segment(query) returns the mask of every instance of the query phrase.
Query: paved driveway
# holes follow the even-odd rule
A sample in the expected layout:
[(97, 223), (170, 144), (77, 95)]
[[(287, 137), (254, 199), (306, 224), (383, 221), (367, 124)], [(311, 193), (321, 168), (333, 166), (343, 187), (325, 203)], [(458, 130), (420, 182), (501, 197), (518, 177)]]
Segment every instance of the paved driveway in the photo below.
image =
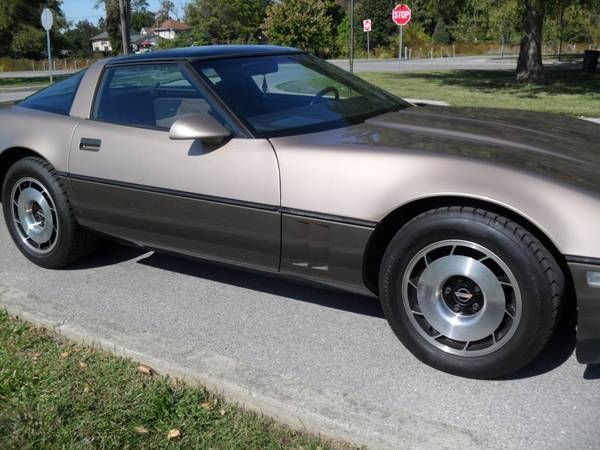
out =
[[(289, 422), (381, 447), (471, 448), (476, 447), (524, 447), (546, 449), (597, 448), (600, 437), (600, 368), (577, 365), (573, 355), (573, 331), (564, 324), (548, 350), (531, 366), (511, 379), (499, 381), (477, 381), (458, 378), (430, 369), (411, 356), (393, 336), (375, 299), (313, 288), (260, 275), (109, 244), (90, 260), (67, 271), (50, 271), (37, 268), (23, 258), (14, 247), (2, 222), (0, 229), (0, 303), (31, 318), (60, 326), (65, 334), (95, 341), (218, 388), (228, 395)], [(11, 288), (21, 289), (34, 295), (29, 297)]]

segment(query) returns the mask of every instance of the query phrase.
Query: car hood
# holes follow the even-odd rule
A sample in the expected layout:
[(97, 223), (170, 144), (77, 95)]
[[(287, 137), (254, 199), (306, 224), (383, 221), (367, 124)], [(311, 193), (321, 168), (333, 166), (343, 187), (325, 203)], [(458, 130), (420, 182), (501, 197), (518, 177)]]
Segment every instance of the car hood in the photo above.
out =
[(374, 117), (359, 125), (346, 128), (341, 140), (345, 142), (379, 148), (444, 154), (511, 166), (519, 170), (525, 170), (539, 175), (600, 192), (600, 125), (579, 119), (554, 114), (529, 112), (517, 110), (438, 107), (412, 107), (403, 110)]

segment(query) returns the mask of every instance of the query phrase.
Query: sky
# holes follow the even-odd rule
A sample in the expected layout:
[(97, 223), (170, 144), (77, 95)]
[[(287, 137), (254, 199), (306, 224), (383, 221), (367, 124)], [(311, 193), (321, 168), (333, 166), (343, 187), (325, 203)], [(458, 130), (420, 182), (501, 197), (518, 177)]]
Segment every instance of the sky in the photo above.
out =
[[(97, 0), (63, 0), (62, 9), (67, 19), (67, 20), (76, 22), (82, 20), (88, 20), (95, 23), (102, 17), (104, 17), (104, 8), (95, 9), (94, 6)], [(177, 14), (181, 17), (183, 14), (183, 7), (189, 0), (173, 0), (177, 8)], [(161, 0), (148, 0), (149, 8), (152, 11), (157, 11)]]

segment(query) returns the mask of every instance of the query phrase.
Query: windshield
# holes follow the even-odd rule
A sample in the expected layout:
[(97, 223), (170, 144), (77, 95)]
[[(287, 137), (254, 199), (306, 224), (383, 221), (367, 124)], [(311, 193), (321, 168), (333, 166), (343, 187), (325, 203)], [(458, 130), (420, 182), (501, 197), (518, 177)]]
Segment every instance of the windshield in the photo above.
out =
[(341, 127), (362, 122), (368, 118), (387, 112), (394, 111), (411, 106), (402, 100), (337, 67), (309, 55), (298, 54), (202, 61), (195, 62), (194, 66), (227, 105), (257, 137), (271, 137), (305, 133)]

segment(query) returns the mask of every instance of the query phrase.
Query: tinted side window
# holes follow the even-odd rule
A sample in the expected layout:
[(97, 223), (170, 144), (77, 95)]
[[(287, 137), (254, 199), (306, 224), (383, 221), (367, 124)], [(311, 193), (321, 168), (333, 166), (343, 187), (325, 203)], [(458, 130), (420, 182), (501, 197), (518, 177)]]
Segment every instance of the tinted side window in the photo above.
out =
[(202, 94), (187, 78), (177, 64), (167, 64), (159, 64), (113, 67), (107, 69), (104, 73), (95, 103), (94, 118), (100, 121), (124, 125), (167, 130), (180, 117), (192, 114), (210, 114), (218, 118)]
[(19, 106), (65, 115), (69, 115), (72, 104), (78, 88), (85, 71), (81, 71), (65, 80), (58, 82), (39, 92), (32, 95), (19, 103)]

